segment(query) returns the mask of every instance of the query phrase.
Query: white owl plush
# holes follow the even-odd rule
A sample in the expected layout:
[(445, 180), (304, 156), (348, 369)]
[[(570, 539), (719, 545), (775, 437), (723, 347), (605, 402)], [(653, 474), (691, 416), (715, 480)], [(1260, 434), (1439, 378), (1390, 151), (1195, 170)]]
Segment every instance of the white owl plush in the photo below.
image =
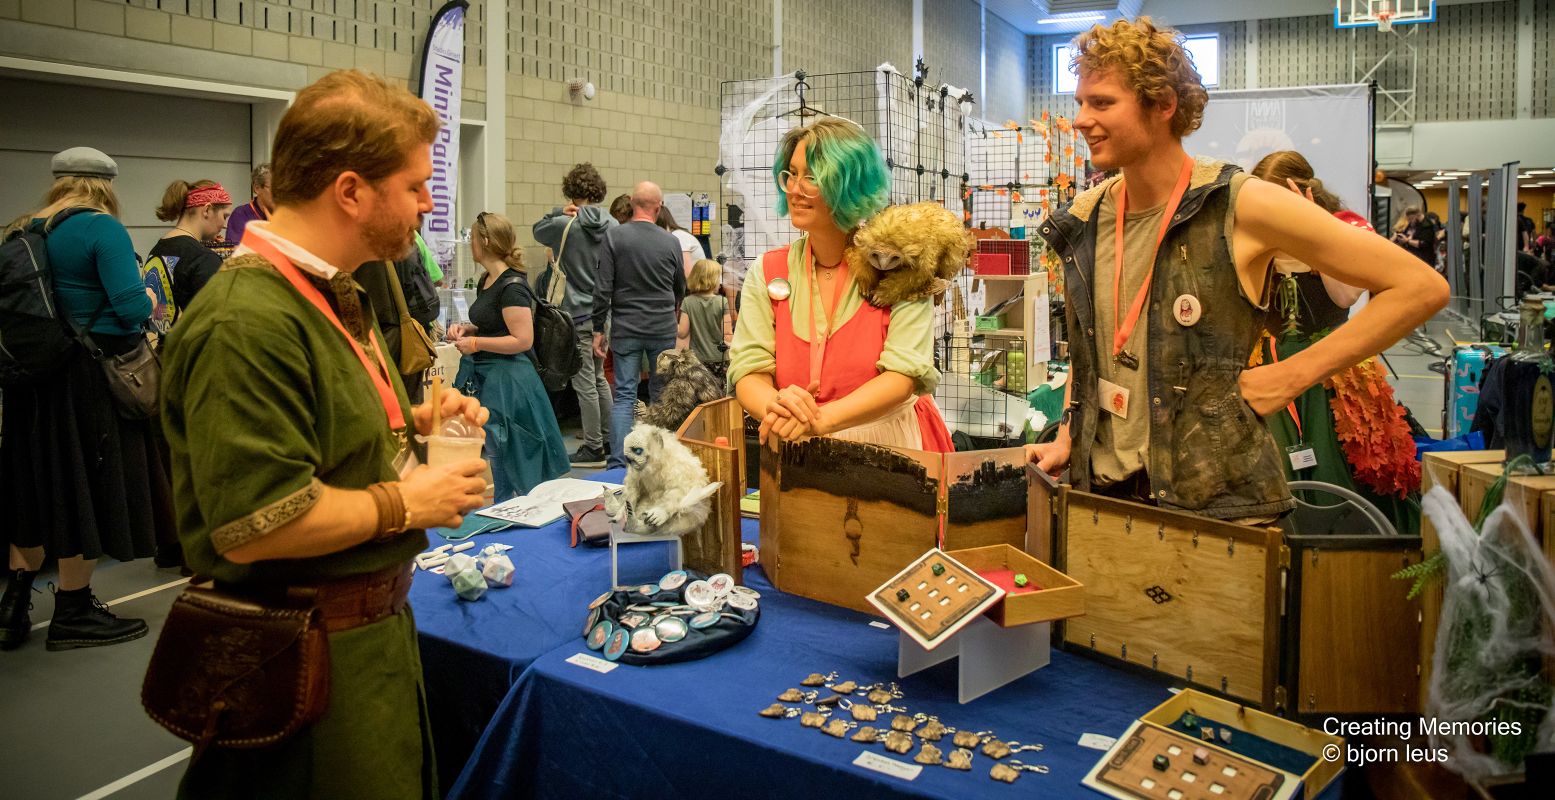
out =
[(625, 437), (623, 457), (627, 464), (623, 503), (607, 499), (607, 513), (621, 521), (627, 533), (681, 536), (701, 528), (710, 513), (710, 499), (721, 486), (721, 482), (711, 482), (698, 458), (668, 430), (640, 423)]

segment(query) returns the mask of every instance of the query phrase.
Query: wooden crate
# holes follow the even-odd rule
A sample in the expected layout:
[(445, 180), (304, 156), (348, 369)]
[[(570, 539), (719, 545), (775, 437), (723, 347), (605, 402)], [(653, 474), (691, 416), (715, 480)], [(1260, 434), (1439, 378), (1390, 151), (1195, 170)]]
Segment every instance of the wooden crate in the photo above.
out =
[(1085, 587), (1072, 578), (1021, 550), (1006, 544), (952, 551), (946, 554), (978, 573), (996, 570), (1008, 570), (1025, 574), (1041, 590), (1027, 593), (1008, 593), (1000, 602), (989, 609), (986, 615), (999, 625), (1006, 627), (1075, 617), (1085, 614)]
[(680, 427), (676, 437), (698, 457), (712, 481), (722, 481), (722, 485), (712, 499), (713, 509), (700, 530), (682, 537), (684, 567), (708, 574), (724, 573), (733, 576), (736, 582), (743, 582), (739, 501), (744, 491), (744, 465), (743, 410), (735, 398), (725, 398), (698, 406)]
[(946, 550), (1002, 544), (1022, 546), (1025, 540), (1027, 491), (1023, 448), (947, 454), (883, 447), (823, 438), (761, 449), (761, 562), (776, 589), (873, 614), (866, 595), (937, 545)]
[(1389, 577), (1399, 569), (1421, 561), (1420, 536), (1293, 536), (1285, 537), (1291, 556), (1287, 583), (1290, 593), (1282, 634), (1282, 684), (1289, 689), (1289, 710), (1303, 715), (1399, 713), (1413, 712), (1419, 705), (1417, 677), (1419, 666), (1420, 600), (1407, 600), (1410, 583)]
[(1060, 570), (1086, 586), (1086, 616), (1064, 622), (1063, 639), (1074, 649), (1087, 650), (1269, 708), (1276, 707), (1282, 557), (1285, 553), (1279, 530), (1238, 525), (1062, 488), (1059, 502)]
[[(1460, 471), (1467, 466), (1477, 464), (1499, 464), (1505, 461), (1505, 452), (1501, 450), (1486, 451), (1462, 451), (1424, 454), (1422, 471), (1422, 496), (1438, 484), (1455, 497), (1460, 497)], [(1418, 644), (1420, 671), (1417, 694), (1420, 705), (1418, 710), (1424, 713), (1434, 655), (1434, 644), (1439, 623), (1443, 599), (1441, 583), (1435, 583), (1424, 590), (1420, 598), (1420, 640)], [(1421, 521), (1422, 550), (1428, 555), (1440, 549), (1439, 537), (1429, 518), (1422, 514)]]

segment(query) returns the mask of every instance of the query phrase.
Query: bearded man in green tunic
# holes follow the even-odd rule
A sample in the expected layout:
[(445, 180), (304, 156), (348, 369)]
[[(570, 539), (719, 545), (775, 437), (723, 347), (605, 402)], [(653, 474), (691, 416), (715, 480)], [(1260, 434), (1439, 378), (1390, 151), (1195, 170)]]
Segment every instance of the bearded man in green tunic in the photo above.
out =
[[(329, 625), (330, 693), (323, 718), (279, 744), (259, 749), (208, 748), (190, 765), (180, 787), (180, 797), (316, 797), (429, 798), (438, 797), (413, 618), (404, 598), (410, 560), (427, 546), (424, 527), (459, 525), (462, 514), (480, 506), (485, 487), (479, 458), (435, 468), (415, 465), (408, 422), (431, 434), (431, 405), (411, 409), (397, 372), (383, 356), (382, 340), (362, 291), (349, 274), (361, 263), (404, 257), (423, 213), (430, 211), (431, 144), (440, 127), (428, 104), (378, 78), (349, 70), (330, 74), (301, 92), (280, 123), (274, 143), (272, 188), (277, 207), (270, 221), (250, 223), (240, 247), (183, 315), (165, 344), (162, 419), (171, 450), (180, 537), (190, 569), (233, 592), (316, 586), (321, 597), (381, 576), (399, 592), (389, 601), (362, 600), (361, 617)], [(436, 399), (445, 418), (460, 415), (479, 427), (487, 411), (451, 390)]]

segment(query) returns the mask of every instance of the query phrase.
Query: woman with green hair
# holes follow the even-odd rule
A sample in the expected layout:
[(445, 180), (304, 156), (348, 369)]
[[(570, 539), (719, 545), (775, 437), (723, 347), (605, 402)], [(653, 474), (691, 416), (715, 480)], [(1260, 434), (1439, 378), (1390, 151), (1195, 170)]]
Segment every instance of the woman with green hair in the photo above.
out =
[(927, 298), (878, 308), (864, 300), (845, 264), (845, 252), (860, 225), (890, 202), (890, 174), (879, 148), (859, 126), (841, 118), (825, 116), (786, 133), (771, 171), (780, 194), (777, 208), (804, 234), (793, 244), (767, 252), (749, 271), (742, 289), (741, 310), (730, 353), (729, 379), (743, 408), (760, 422), (761, 441), (773, 435), (785, 441), (820, 436), (941, 452), (952, 451), (950, 435), (931, 396), (940, 376), (932, 361), (932, 304)]

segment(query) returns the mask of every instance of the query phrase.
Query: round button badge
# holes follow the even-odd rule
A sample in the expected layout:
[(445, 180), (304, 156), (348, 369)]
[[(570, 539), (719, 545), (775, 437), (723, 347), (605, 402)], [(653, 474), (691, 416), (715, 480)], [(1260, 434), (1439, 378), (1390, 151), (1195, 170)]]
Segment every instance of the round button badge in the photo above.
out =
[(726, 601), (730, 607), (743, 611), (750, 611), (755, 610), (758, 606), (758, 601), (746, 595), (735, 593), (727, 597)]
[(671, 643), (679, 641), (685, 638), (688, 632), (688, 627), (685, 621), (677, 617), (663, 617), (654, 622), (653, 629), (660, 640), (666, 643)]
[(590, 609), (596, 609), (602, 605), (613, 596), (613, 592), (607, 592), (601, 595), (591, 602), (589, 606)]
[(597, 651), (604, 647), (615, 630), (614, 625), (608, 620), (602, 620), (592, 627), (587, 636), (586, 645), (589, 649)]
[(665, 591), (674, 591), (679, 589), (688, 582), (688, 574), (683, 570), (675, 570), (664, 575), (659, 582), (660, 588)]
[(783, 278), (774, 278), (768, 282), (767, 287), (769, 298), (775, 301), (782, 301), (788, 299), (791, 294), (791, 287), (788, 281)]
[(598, 608), (594, 608), (589, 614), (585, 625), (583, 629), (583, 635), (587, 635), (600, 620), (602, 616), (602, 610)]
[(617, 661), (624, 654), (628, 645), (628, 631), (618, 628), (611, 632), (603, 648), (603, 654), (608, 661)]
[(734, 579), (730, 575), (723, 573), (719, 573), (708, 578), (707, 582), (714, 594), (720, 597), (728, 595), (735, 585)]
[(708, 611), (693, 616), (689, 621), (689, 626), (693, 629), (701, 630), (713, 626), (718, 622), (720, 615), (716, 612)]
[(661, 641), (657, 635), (654, 628), (650, 626), (636, 629), (630, 635), (630, 647), (634, 652), (645, 653), (658, 649), (661, 645)]
[(704, 611), (712, 609), (718, 602), (717, 593), (713, 590), (708, 581), (696, 580), (687, 585), (684, 593), (686, 603), (694, 608)]
[(660, 586), (657, 584), (645, 584), (638, 587), (636, 591), (641, 594), (649, 596), (658, 594), (660, 590)]
[(1173, 313), (1176, 320), (1182, 327), (1191, 327), (1199, 321), (1202, 315), (1202, 308), (1201, 301), (1196, 297), (1190, 294), (1182, 294), (1173, 303)]

